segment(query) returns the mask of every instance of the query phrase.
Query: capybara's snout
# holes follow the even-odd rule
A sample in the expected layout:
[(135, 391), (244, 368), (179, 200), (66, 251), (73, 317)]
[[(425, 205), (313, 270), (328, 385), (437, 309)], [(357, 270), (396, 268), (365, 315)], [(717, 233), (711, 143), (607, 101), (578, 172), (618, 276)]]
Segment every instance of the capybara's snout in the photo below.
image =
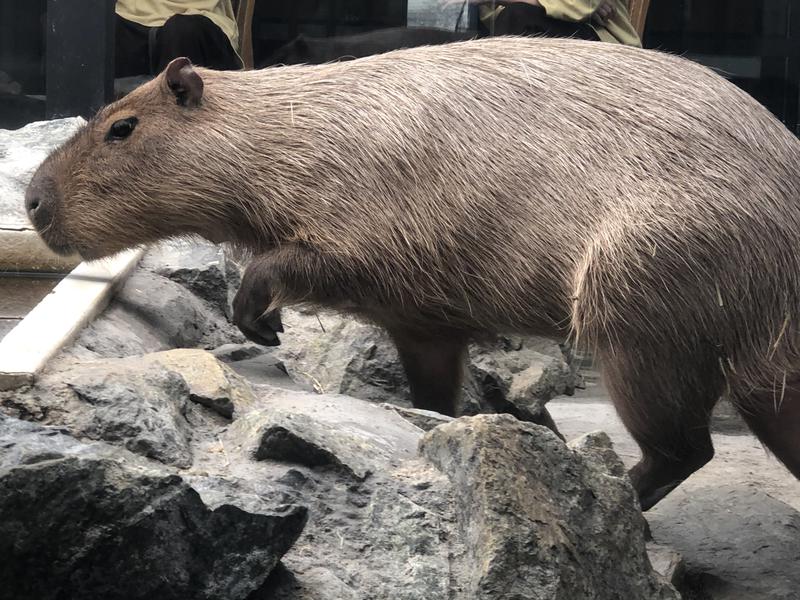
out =
[(46, 169), (40, 168), (34, 175), (26, 190), (24, 204), (26, 213), (30, 221), (46, 244), (55, 252), (61, 254), (70, 254), (72, 250), (65, 241), (55, 225), (59, 202), (59, 191), (56, 182)]

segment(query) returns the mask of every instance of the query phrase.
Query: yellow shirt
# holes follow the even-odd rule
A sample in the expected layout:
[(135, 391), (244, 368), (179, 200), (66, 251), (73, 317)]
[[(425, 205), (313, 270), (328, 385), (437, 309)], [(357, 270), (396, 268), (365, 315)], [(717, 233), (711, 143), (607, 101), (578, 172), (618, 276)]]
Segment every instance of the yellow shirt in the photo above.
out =
[[(592, 21), (591, 17), (600, 5), (601, 0), (538, 0), (548, 17), (559, 20), (577, 22), (586, 21), (597, 34), (600, 41), (618, 43), (641, 47), (641, 41), (630, 20), (628, 9), (628, 4), (626, 0), (611, 0), (615, 10), (614, 16), (602, 26)], [(482, 15), (482, 19), (492, 19), (503, 7), (498, 5), (494, 13), (489, 9)]]
[[(612, 0), (615, 11), (614, 16), (603, 25), (599, 25), (592, 21), (589, 21), (590, 26), (594, 29), (601, 41), (614, 42), (641, 47), (641, 41), (630, 20), (628, 9), (628, 4), (626, 0)], [(601, 3), (601, 0), (538, 0), (540, 5), (544, 8), (549, 17), (556, 19), (579, 22), (589, 20)]]
[(239, 46), (237, 25), (230, 0), (116, 0), (116, 13), (124, 19), (135, 22), (147, 27), (161, 27), (167, 19), (176, 14), (205, 16), (217, 25), (230, 40), (232, 48), (238, 53)]

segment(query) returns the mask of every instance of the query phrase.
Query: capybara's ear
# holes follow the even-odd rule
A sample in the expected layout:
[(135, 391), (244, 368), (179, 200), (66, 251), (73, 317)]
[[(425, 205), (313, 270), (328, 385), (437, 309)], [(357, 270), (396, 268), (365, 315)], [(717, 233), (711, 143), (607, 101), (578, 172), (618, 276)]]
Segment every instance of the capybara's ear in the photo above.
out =
[(169, 63), (165, 70), (165, 80), (169, 89), (176, 99), (177, 104), (188, 107), (195, 107), (199, 105), (202, 99), (204, 83), (201, 77), (194, 69), (190, 60), (184, 56), (173, 60)]

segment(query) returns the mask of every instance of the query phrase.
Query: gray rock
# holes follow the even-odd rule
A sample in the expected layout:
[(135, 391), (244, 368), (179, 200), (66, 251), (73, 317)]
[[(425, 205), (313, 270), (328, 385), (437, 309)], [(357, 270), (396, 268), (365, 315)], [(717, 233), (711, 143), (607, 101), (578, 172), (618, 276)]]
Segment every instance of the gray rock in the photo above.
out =
[(212, 350), (212, 354), (220, 360), (227, 363), (238, 362), (251, 359), (262, 355), (266, 352), (263, 347), (252, 343), (238, 344), (225, 344)]
[(343, 396), (321, 396), (300, 392), (273, 389), (261, 398), (267, 401), (267, 408), (250, 412), (234, 422), (225, 434), (226, 445), (241, 451), (256, 460), (273, 460), (303, 465), (309, 467), (332, 467), (343, 471), (357, 480), (363, 480), (376, 471), (390, 468), (400, 461), (414, 456), (420, 431), (402, 418), (372, 404)]
[(4, 472), (19, 466), (72, 456), (81, 456), (85, 454), (107, 457), (117, 457), (112, 448), (93, 443), (83, 443), (68, 435), (65, 430), (53, 427), (45, 427), (29, 422), (11, 418), (0, 413), (0, 471)]
[(226, 256), (222, 247), (205, 242), (177, 240), (163, 243), (149, 251), (142, 261), (143, 267), (182, 285), (230, 320), (232, 309), (230, 304), (228, 275), (229, 269), (226, 264)]
[(615, 451), (610, 437), (603, 431), (590, 432), (572, 440), (568, 444), (569, 448), (579, 453), (587, 463), (599, 471), (607, 473), (615, 477), (622, 478), (626, 477), (626, 469), (622, 461)]
[(545, 404), (557, 395), (572, 395), (579, 382), (578, 374), (566, 363), (557, 343), (541, 338), (509, 338), (505, 337), (490, 346), (471, 346), (469, 370), (478, 384), (484, 404), (491, 408), (494, 412), (511, 414), (521, 420), (538, 421), (546, 411)]
[[(222, 437), (235, 472), (250, 470), (249, 481), (262, 481), (268, 478), (294, 491), (309, 508), (310, 520), (303, 534), (283, 560), (286, 569), (279, 570), (252, 599), (337, 600), (350, 598), (359, 600), (439, 598), (450, 588), (452, 570), (448, 555), (459, 550), (449, 536), (453, 521), (449, 481), (433, 467), (417, 458), (415, 449), (423, 432), (395, 414), (371, 403), (350, 398), (310, 394), (291, 394), (259, 387), (265, 407), (254, 413), (253, 427), (244, 427), (249, 415), (236, 420)], [(271, 460), (246, 460), (257, 446), (264, 412), (300, 416), (303, 439), (317, 438), (343, 466), (312, 468), (301, 465), (305, 457), (299, 456), (291, 468)]]
[(299, 574), (294, 573), (280, 564), (271, 574), (266, 584), (247, 600), (365, 600), (363, 596), (339, 578), (332, 570), (321, 567), (312, 567)]
[(683, 592), (685, 585), (686, 566), (682, 555), (669, 546), (652, 542), (647, 542), (647, 549), (648, 557), (654, 570), (675, 587)]
[(0, 417), (0, 599), (41, 600), (68, 598), (73, 600), (116, 599), (243, 599), (260, 586), (303, 529), (307, 511), (297, 506), (274, 508), (259, 503), (260, 514), (252, 514), (233, 504), (206, 506), (197, 492), (178, 476), (150, 469), (122, 456), (109, 457), (107, 452), (94, 452), (94, 446), (81, 444), (58, 432)]
[[(310, 511), (311, 519), (304, 533), (283, 560), (286, 569), (276, 573), (254, 599), (337, 600), (344, 598), (363, 600), (408, 600), (449, 598), (469, 600), (460, 590), (461, 575), (451, 557), (462, 553), (462, 543), (454, 530), (453, 505), (450, 485), (446, 478), (429, 464), (415, 459), (392, 471), (378, 471), (364, 482), (354, 483), (352, 478), (315, 483), (312, 477), (303, 487), (303, 498), (317, 498)], [(326, 479), (336, 472), (327, 471)]]
[(181, 375), (166, 369), (151, 369), (147, 372), (129, 370), (119, 363), (120, 370), (106, 364), (97, 364), (83, 367), (75, 371), (62, 374), (62, 381), (74, 396), (72, 410), (65, 412), (59, 424), (77, 436), (124, 445), (130, 451), (164, 463), (186, 468), (192, 465), (192, 455), (188, 439), (191, 434), (186, 419), (189, 388)]
[(79, 349), (83, 348), (101, 357), (120, 357), (173, 348), (214, 348), (226, 343), (243, 342), (244, 338), (239, 331), (182, 285), (163, 277), (139, 269), (128, 280), (112, 302), (108, 310), (83, 330), (67, 354), (73, 356), (81, 356)]
[(386, 403), (379, 405), (386, 409), (393, 411), (423, 431), (428, 431), (441, 424), (452, 422), (454, 418), (432, 411), (410, 408)]
[(62, 364), (60, 368), (50, 370), (39, 379), (32, 392), (10, 393), (0, 399), (2, 405), (22, 416), (32, 415), (43, 423), (63, 427), (75, 436), (122, 445), (131, 451), (166, 464), (187, 468), (193, 464), (190, 440), (195, 429), (189, 421), (190, 403), (197, 403), (228, 419), (238, 412), (250, 409), (255, 401), (252, 391), (245, 382), (208, 352), (188, 349), (155, 353), (139, 357), (100, 360), (81, 364)]
[(244, 341), (243, 337), (224, 320), (209, 312), (194, 294), (189, 293), (181, 286), (169, 280), (139, 271), (132, 276), (117, 296), (116, 301), (128, 309), (162, 334), (170, 346), (179, 348), (196, 347), (211, 348), (234, 341)]
[(506, 414), (463, 418), (430, 431), (420, 444), (421, 452), (453, 481), (461, 534), (467, 541), (465, 586), (468, 598), (477, 600), (507, 598), (539, 600), (560, 598), (595, 600), (622, 598), (677, 599), (679, 594), (653, 571), (649, 563), (642, 534), (644, 523), (629, 481), (602, 468), (594, 448), (588, 460), (578, 451), (570, 450), (547, 429), (518, 421)]
[(293, 310), (284, 310), (282, 316), (285, 332), (281, 337), (281, 345), (273, 350), (273, 355), (281, 361), (287, 372), (294, 380), (313, 387), (318, 393), (343, 394), (375, 402), (398, 402), (410, 406), (410, 395), (397, 353), (385, 333), (378, 328), (355, 320), (328, 313), (308, 314)]
[(267, 353), (250, 358), (228, 363), (230, 368), (253, 385), (269, 386), (293, 390), (314, 392), (313, 387), (302, 382), (293, 379), (288, 375), (282, 362), (271, 354)]
[[(189, 396), (192, 401), (207, 407), (228, 419), (232, 419), (235, 413), (241, 413), (250, 409), (256, 401), (247, 382), (222, 363), (209, 352), (197, 349), (176, 349), (168, 351), (148, 354), (138, 359), (134, 357), (124, 361), (124, 368), (133, 371), (139, 369), (145, 371), (152, 367), (162, 367), (179, 374), (189, 387)], [(106, 364), (119, 364), (116, 360)]]
[(800, 573), (795, 569), (786, 569), (786, 565), (800, 565), (800, 512), (773, 498), (754, 486), (723, 485), (694, 489), (691, 495), (678, 493), (670, 494), (652, 510), (647, 513), (655, 540), (680, 552), (685, 559), (686, 577), (702, 589), (709, 600), (733, 600), (756, 599), (784, 600), (797, 599), (800, 588)]
[(171, 349), (172, 346), (163, 334), (122, 304), (113, 300), (103, 313), (84, 328), (71, 346), (65, 349), (63, 355), (83, 359), (88, 359), (104, 357), (124, 357)]
[(371, 543), (388, 553), (403, 567), (406, 577), (378, 583), (369, 593), (372, 598), (394, 598), (408, 600), (419, 598), (449, 598), (451, 590), (451, 582), (445, 575), (450, 569), (450, 546), (441, 542), (443, 533), (442, 516), (413, 500), (391, 489), (379, 488), (374, 494), (369, 505), (368, 520), (376, 527), (371, 536)]
[[(396, 350), (385, 332), (375, 326), (328, 313), (310, 314), (289, 310), (283, 312), (284, 333), (281, 337), (281, 345), (272, 352), (284, 365), (288, 374), (296, 381), (311, 386), (319, 393), (339, 393), (375, 402), (384, 402), (411, 407), (410, 392)], [(476, 414), (480, 412), (510, 412), (522, 420), (536, 419), (544, 412), (543, 405), (555, 395), (572, 393), (579, 379), (566, 363), (556, 343), (538, 338), (510, 339), (504, 338), (497, 343), (486, 347), (473, 346), (470, 350), (471, 363), (462, 390), (461, 414)]]

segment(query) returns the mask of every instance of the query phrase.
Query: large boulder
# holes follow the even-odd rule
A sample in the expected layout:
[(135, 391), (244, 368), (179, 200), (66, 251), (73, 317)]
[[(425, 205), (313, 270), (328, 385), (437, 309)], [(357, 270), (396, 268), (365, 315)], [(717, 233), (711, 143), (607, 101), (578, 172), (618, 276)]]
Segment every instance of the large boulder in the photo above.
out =
[(644, 521), (621, 463), (610, 451), (610, 442), (605, 435), (578, 441), (572, 450), (546, 429), (518, 421), (507, 415), (463, 418), (430, 431), (421, 442), (421, 452), (449, 477), (454, 487), (459, 531), (466, 543), (465, 595), (474, 600), (509, 598), (520, 600), (571, 599), (597, 600), (622, 598), (679, 599), (678, 592), (651, 569), (643, 539)]
[[(438, 426), (419, 438), (421, 456), (417, 459), (405, 452), (387, 452), (392, 445), (401, 451), (413, 433), (398, 422), (394, 427), (405, 432), (387, 447), (386, 440), (365, 442), (364, 432), (386, 426), (368, 404), (351, 399), (347, 408), (353, 419), (335, 428), (325, 406), (336, 398), (319, 395), (322, 405), (315, 411), (307, 394), (281, 401), (295, 405), (298, 414), (287, 453), (279, 457), (297, 465), (291, 479), (313, 509), (306, 531), (253, 600), (414, 599), (496, 600), (529, 599), (611, 600), (616, 598), (679, 599), (679, 593), (650, 565), (644, 538), (644, 522), (631, 487), (606, 435), (588, 435), (569, 448), (548, 430), (505, 415), (466, 417)], [(228, 435), (246, 442), (242, 446), (255, 459), (263, 425), (229, 429)], [(352, 460), (353, 440), (364, 449), (358, 463), (370, 476), (360, 479), (342, 465)], [(315, 459), (323, 446), (328, 459), (319, 464)], [(263, 424), (263, 413), (255, 421)]]
[[(105, 441), (123, 446), (130, 451), (166, 464), (188, 469), (193, 463), (193, 452), (190, 441), (204, 413), (198, 414), (192, 423), (192, 413), (199, 404), (225, 419), (231, 419), (235, 412), (249, 409), (255, 401), (249, 385), (209, 353), (201, 350), (176, 349), (137, 357), (104, 359), (83, 363), (73, 363), (45, 373), (31, 390), (7, 393), (0, 397), (0, 402), (7, 410), (21, 417), (32, 416), (42, 423), (61, 427), (80, 438)], [(214, 420), (207, 413), (204, 420)]]
[(388, 470), (404, 459), (413, 458), (421, 431), (398, 414), (375, 405), (344, 396), (318, 395), (274, 389), (270, 392), (264, 391), (261, 396), (264, 408), (252, 411), (232, 424), (225, 433), (232, 446), (254, 460), (273, 460), (313, 467), (330, 467), (341, 471), (357, 480), (363, 480), (373, 473)]
[(118, 599), (243, 599), (260, 586), (304, 528), (306, 509), (294, 506), (270, 506), (262, 502), (253, 513), (231, 504), (208, 506), (195, 489), (178, 476), (140, 464), (135, 458), (101, 445), (84, 445), (57, 431), (0, 416), (0, 598), (42, 600), (68, 598), (73, 600)]

